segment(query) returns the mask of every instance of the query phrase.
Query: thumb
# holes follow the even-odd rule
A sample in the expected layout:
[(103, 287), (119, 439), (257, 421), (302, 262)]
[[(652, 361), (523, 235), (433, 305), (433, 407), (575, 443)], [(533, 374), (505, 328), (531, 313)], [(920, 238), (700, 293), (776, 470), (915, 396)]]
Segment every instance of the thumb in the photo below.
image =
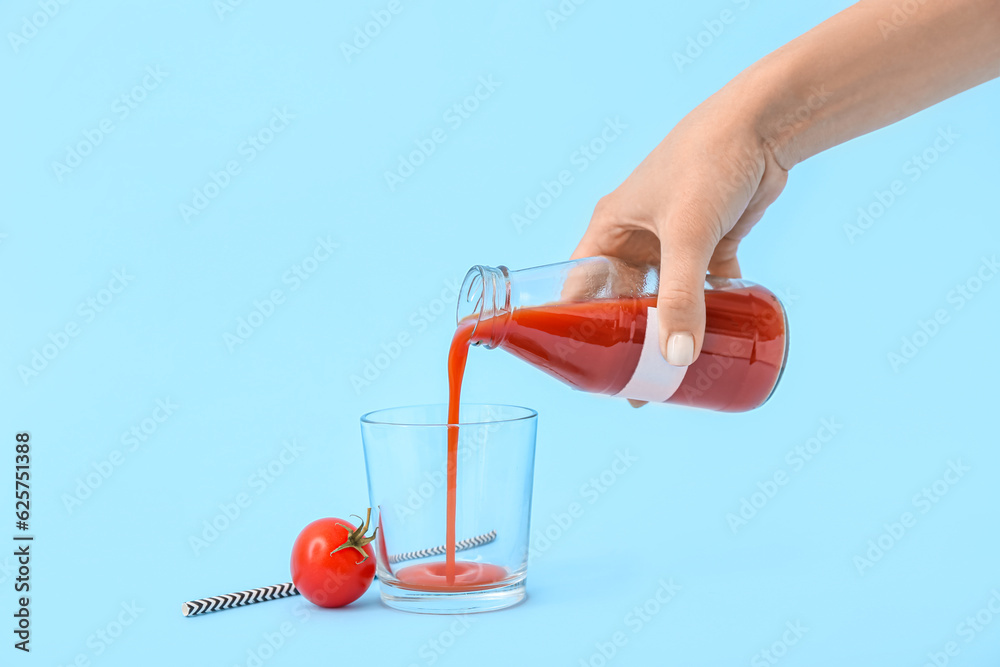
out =
[(704, 337), (705, 323), (705, 311), (704, 288), (707, 270), (717, 242), (706, 225), (671, 220), (660, 235), (661, 259), (657, 305), (660, 349), (667, 362), (675, 366), (690, 366), (700, 353)]

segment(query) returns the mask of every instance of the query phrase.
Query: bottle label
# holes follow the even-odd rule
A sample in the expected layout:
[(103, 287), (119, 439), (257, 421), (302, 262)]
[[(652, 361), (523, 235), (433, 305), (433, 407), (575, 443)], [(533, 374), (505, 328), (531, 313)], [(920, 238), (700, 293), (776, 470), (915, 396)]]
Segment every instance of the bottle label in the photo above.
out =
[(663, 357), (659, 347), (659, 325), (656, 307), (649, 307), (647, 311), (647, 320), (645, 336), (639, 360), (631, 378), (622, 390), (614, 396), (652, 402), (664, 402), (674, 394), (680, 385), (688, 368), (670, 365)]

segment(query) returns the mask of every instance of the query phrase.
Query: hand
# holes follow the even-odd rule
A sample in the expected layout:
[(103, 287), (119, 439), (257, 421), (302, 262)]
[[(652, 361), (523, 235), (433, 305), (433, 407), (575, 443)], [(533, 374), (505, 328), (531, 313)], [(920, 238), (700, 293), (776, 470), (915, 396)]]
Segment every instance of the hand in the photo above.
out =
[(659, 319), (661, 353), (671, 365), (688, 366), (696, 359), (702, 347), (705, 325), (704, 285), (706, 272), (723, 277), (740, 278), (737, 246), (784, 188), (788, 173), (776, 161), (743, 104), (732, 98), (730, 90), (725, 88), (686, 116), (615, 191), (600, 200), (587, 229), (572, 258), (606, 254), (637, 263), (649, 263), (661, 266), (657, 308)]
[(790, 167), (828, 148), (891, 123), (1000, 74), (1000, 4), (994, 0), (958, 0), (923, 4), (918, 12), (899, 22), (897, 0), (867, 0), (857, 3), (757, 62), (685, 117), (616, 190), (600, 200), (573, 258), (602, 254), (660, 266), (658, 309), (661, 352), (670, 364), (687, 367), (699, 356), (704, 338), (705, 312), (703, 285), (706, 271), (722, 277), (741, 277), (736, 252), (741, 241), (783, 189)]

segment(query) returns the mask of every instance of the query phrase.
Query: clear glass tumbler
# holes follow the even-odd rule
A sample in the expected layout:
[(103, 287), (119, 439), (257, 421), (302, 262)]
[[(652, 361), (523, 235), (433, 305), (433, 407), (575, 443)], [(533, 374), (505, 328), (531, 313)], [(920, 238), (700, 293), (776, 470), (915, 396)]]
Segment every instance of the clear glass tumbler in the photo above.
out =
[[(509, 607), (525, 597), (537, 413), (530, 409), (515, 406), (462, 404), (458, 426), (448, 426), (446, 404), (385, 409), (363, 415), (361, 423), (371, 506), (378, 509), (377, 570), (382, 599), (388, 606), (406, 611), (443, 614), (488, 611)], [(458, 428), (456, 451), (449, 452), (448, 432)], [(449, 550), (449, 536), (455, 547)]]

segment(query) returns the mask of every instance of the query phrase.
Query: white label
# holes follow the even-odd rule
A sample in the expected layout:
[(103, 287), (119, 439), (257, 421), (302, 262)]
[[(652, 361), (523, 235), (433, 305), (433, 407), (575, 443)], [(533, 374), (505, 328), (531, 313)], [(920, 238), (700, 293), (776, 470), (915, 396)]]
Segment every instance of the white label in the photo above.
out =
[(674, 394), (680, 385), (688, 368), (670, 365), (663, 357), (659, 347), (659, 325), (656, 307), (649, 307), (647, 311), (647, 320), (645, 336), (639, 360), (631, 379), (615, 396), (653, 402), (664, 402)]

